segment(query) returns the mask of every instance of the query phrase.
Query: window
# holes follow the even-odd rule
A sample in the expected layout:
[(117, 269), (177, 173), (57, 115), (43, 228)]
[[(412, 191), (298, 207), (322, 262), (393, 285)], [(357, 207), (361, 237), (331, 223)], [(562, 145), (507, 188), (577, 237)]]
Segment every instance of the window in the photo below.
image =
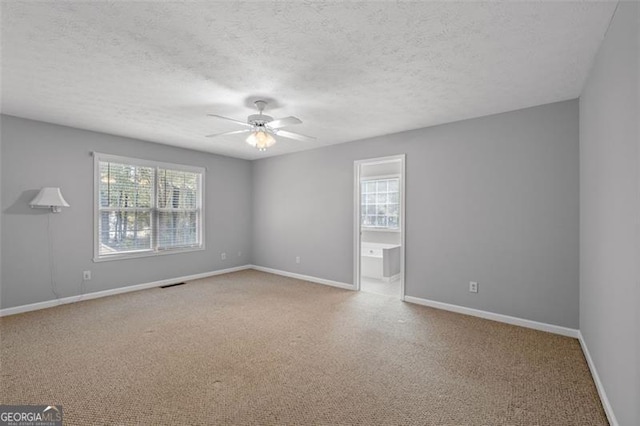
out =
[(160, 163), (137, 159), (100, 154), (95, 154), (95, 208), (96, 212), (94, 260), (104, 260), (172, 253), (203, 248), (202, 192), (204, 169), (174, 164)]
[(399, 220), (400, 215), (399, 208), (400, 204), (399, 177), (392, 177), (390, 178), (381, 178), (363, 179), (361, 182), (361, 224), (364, 228), (390, 230), (399, 230), (400, 225)]

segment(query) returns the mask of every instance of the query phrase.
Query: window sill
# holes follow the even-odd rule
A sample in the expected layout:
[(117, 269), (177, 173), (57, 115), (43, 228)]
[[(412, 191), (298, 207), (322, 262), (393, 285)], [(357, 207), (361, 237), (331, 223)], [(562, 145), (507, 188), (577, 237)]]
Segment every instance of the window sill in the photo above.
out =
[(370, 227), (366, 227), (362, 226), (360, 231), (386, 232), (399, 233), (401, 232), (400, 228), (396, 229), (386, 228)]
[(188, 253), (205, 250), (204, 244), (200, 247), (189, 248), (183, 249), (161, 250), (157, 251), (147, 251), (135, 253), (121, 254), (117, 254), (106, 256), (98, 257), (94, 257), (93, 260), (94, 263), (133, 259), (149, 257), (154, 257), (168, 255)]

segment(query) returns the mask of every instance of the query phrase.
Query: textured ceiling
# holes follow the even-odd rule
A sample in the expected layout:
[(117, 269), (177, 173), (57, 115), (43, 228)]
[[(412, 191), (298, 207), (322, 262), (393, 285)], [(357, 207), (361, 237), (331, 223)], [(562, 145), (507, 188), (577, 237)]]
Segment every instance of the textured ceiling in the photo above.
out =
[[(280, 2), (23, 2), (2, 2), (2, 113), (248, 159), (265, 157), (578, 97), (593, 59), (614, 10), (615, 2)], [(210, 112), (241, 119), (252, 113), (251, 101), (261, 97), (274, 100), (274, 107), (266, 112), (275, 117), (295, 115), (305, 123), (286, 129), (318, 137), (314, 144), (279, 138), (275, 147), (263, 154), (245, 144), (243, 134), (210, 140), (203, 135), (239, 129), (235, 124), (205, 116)]]

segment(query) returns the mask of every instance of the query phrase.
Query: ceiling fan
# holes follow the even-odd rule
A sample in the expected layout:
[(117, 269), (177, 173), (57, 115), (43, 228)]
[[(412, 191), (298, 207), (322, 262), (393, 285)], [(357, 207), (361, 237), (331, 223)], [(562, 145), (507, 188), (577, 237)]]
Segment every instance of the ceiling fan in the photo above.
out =
[(258, 100), (254, 102), (259, 114), (248, 115), (246, 122), (214, 114), (207, 114), (210, 116), (230, 121), (246, 127), (245, 129), (240, 130), (208, 135), (205, 137), (216, 137), (237, 134), (250, 133), (245, 142), (261, 151), (265, 151), (276, 143), (275, 135), (291, 139), (307, 142), (311, 142), (316, 140), (316, 138), (288, 131), (282, 130), (283, 127), (302, 123), (301, 119), (291, 116), (274, 120), (273, 117), (263, 114), (263, 112), (268, 103), (263, 100)]

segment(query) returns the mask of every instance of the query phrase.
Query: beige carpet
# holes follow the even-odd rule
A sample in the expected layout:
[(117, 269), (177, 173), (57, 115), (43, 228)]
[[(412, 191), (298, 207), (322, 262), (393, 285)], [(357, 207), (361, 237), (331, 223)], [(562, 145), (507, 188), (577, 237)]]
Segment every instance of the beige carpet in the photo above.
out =
[(577, 340), (401, 302), (398, 298), (352, 292), (254, 271), (245, 271), (192, 282), (173, 288), (148, 290), (1, 318), (1, 403), (63, 404), (65, 425), (113, 424), (155, 424), (412, 425), (603, 425), (607, 422)]

